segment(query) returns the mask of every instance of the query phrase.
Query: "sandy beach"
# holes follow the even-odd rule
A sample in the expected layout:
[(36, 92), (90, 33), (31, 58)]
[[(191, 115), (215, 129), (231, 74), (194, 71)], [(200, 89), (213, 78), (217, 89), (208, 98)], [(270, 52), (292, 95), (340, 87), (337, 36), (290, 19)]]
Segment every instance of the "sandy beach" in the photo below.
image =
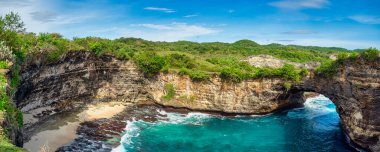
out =
[[(109, 102), (105, 103), (98, 103), (89, 105), (81, 111), (74, 113), (66, 115), (58, 120), (53, 121), (64, 121), (69, 120), (64, 123), (60, 123), (56, 126), (52, 127), (41, 128), (41, 131), (31, 137), (32, 138), (28, 142), (24, 143), (24, 148), (32, 152), (36, 152), (41, 151), (41, 148), (44, 148), (45, 151), (54, 151), (60, 147), (68, 143), (77, 137), (76, 131), (79, 126), (80, 122), (91, 121), (96, 119), (105, 118), (110, 118), (119, 113), (123, 111), (126, 107), (125, 103), (115, 102)], [(33, 121), (34, 118), (30, 117), (26, 117), (30, 119), (24, 121), (28, 122)]]

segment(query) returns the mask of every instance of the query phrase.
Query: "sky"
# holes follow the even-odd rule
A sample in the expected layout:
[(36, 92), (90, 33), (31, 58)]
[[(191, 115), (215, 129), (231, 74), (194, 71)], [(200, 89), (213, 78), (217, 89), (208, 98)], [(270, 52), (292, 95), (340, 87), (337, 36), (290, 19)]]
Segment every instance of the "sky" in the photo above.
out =
[(380, 48), (380, 0), (0, 0), (0, 16), (13, 11), (20, 15), (26, 26), (28, 32), (53, 32), (60, 33), (67, 38), (93, 36), (113, 39), (121, 37), (133, 37), (156, 41), (171, 41), (186, 40), (200, 42), (232, 42), (243, 39), (249, 39), (262, 44), (272, 43), (340, 47), (351, 49), (373, 47)]

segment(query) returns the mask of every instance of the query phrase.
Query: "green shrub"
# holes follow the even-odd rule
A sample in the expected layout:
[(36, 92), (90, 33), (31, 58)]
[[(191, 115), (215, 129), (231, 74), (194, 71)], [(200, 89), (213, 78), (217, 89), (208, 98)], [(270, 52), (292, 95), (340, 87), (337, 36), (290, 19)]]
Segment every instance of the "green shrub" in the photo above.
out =
[(177, 73), (180, 75), (189, 75), (190, 78), (194, 81), (201, 81), (208, 80), (210, 77), (211, 76), (207, 73), (203, 71), (196, 70), (192, 70), (185, 68), (181, 68), (179, 72)]
[(169, 72), (170, 67), (167, 63), (160, 71), (163, 73), (168, 74), (166, 73), (170, 73)]
[(189, 69), (185, 68), (181, 68), (178, 73), (180, 75), (189, 75), (190, 71)]
[(255, 77), (258, 78), (272, 77), (277, 75), (278, 71), (279, 70), (267, 67), (262, 67), (264, 68), (258, 68), (255, 74)]
[(3, 74), (0, 74), (0, 86), (2, 87), (6, 85), (7, 81), (7, 80)]
[(322, 62), (321, 65), (316, 68), (316, 73), (319, 74), (324, 75), (330, 77), (331, 77), (337, 72), (338, 64), (337, 66), (336, 62), (332, 61), (324, 61), (326, 62)]
[(94, 52), (95, 52), (96, 55), (99, 56), (103, 55), (107, 50), (108, 52), (108, 48), (107, 43), (106, 43), (102, 41), (99, 42), (99, 41), (95, 42), (90, 42), (89, 45), (89, 49)]
[(300, 75), (298, 71), (294, 66), (294, 65), (289, 64), (285, 64), (284, 66), (278, 69), (278, 74), (280, 77), (285, 79), (286, 80), (299, 81), (300, 79)]
[(3, 111), (7, 109), (8, 108), (8, 104), (9, 96), (6, 94), (5, 89), (1, 89), (0, 92), (0, 111)]
[(165, 87), (166, 95), (162, 97), (164, 98), (162, 99), (168, 100), (168, 101), (173, 99), (175, 95), (175, 92), (174, 85), (169, 83), (165, 85)]
[(368, 48), (370, 49), (366, 49), (363, 53), (362, 51), (362, 55), (366, 60), (370, 61), (373, 61), (377, 59), (379, 55), (379, 50), (378, 50), (375, 48)]
[(337, 56), (337, 58), (336, 62), (342, 63), (350, 57), (350, 54), (345, 52), (339, 52)]
[(196, 70), (191, 72), (190, 71), (189, 76), (190, 78), (195, 81), (201, 81), (208, 80), (210, 77), (210, 75), (205, 72)]
[(146, 52), (145, 52), (134, 56), (134, 60), (139, 68), (147, 77), (151, 77), (160, 72), (160, 71), (165, 65), (165, 60), (164, 58), (159, 56), (154, 53)]
[(283, 87), (285, 88), (285, 92), (288, 92), (290, 89), (292, 85), (290, 82), (287, 81), (283, 83)]
[(360, 55), (360, 53), (358, 52), (351, 52), (348, 58), (348, 59), (352, 61), (357, 59)]
[[(46, 52), (46, 57), (48, 61), (56, 61), (60, 58), (63, 53), (64, 52), (57, 51), (59, 50), (56, 50), (52, 51)], [(53, 45), (52, 47), (54, 47)]]
[(250, 73), (247, 73), (237, 68), (231, 67), (227, 67), (229, 68), (223, 68), (220, 73), (220, 77), (224, 79), (233, 81), (234, 82), (241, 82), (243, 80), (251, 77)]
[(171, 65), (170, 66), (170, 67), (179, 68), (186, 68), (191, 69), (195, 67), (197, 65), (193, 62), (195, 61), (191, 59), (187, 56), (182, 54), (174, 53), (165, 57), (166, 59), (167, 64)]
[(133, 52), (131, 50), (123, 49), (125, 48), (121, 48), (117, 50), (114, 52), (114, 54), (117, 59), (124, 60), (128, 60), (133, 57)]
[(9, 68), (8, 63), (7, 61), (0, 61), (0, 69), (8, 69)]
[(300, 77), (302, 78), (308, 76), (310, 72), (306, 69), (304, 68), (303, 67), (299, 73)]
[(13, 67), (12, 65), (12, 70), (10, 71), (12, 71), (11, 75), (10, 86), (13, 88), (17, 88), (19, 85), (21, 80), (20, 77), (20, 66), (18, 65), (14, 65)]

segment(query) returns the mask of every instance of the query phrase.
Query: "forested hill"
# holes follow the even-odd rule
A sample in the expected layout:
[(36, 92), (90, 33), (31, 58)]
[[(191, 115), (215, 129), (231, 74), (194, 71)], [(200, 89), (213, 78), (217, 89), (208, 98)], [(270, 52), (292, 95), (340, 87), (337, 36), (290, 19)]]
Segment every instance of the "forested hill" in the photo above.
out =
[[(152, 76), (161, 72), (172, 72), (184, 75), (188, 75), (195, 80), (207, 80), (211, 74), (218, 74), (223, 78), (239, 81), (250, 78), (279, 77), (294, 81), (298, 80), (307, 73), (311, 69), (304, 66), (295, 66), (295, 63), (322, 63), (323, 67), (329, 67), (332, 62), (331, 58), (351, 56), (357, 56), (358, 51), (350, 51), (343, 48), (289, 45), (274, 44), (262, 45), (250, 40), (240, 40), (233, 43), (211, 42), (200, 43), (187, 41), (167, 42), (157, 42), (149, 41), (137, 38), (118, 38), (114, 40), (96, 37), (89, 37), (68, 39), (57, 33), (40, 33), (38, 34), (26, 32), (24, 25), (20, 18), (17, 14), (11, 13), (1, 18), (1, 26), (0, 35), (2, 39), (0, 46), (3, 51), (1, 65), (6, 68), (9, 62), (15, 63), (14, 65), (23, 65), (33, 62), (36, 57), (42, 57), (48, 62), (53, 62), (58, 60), (63, 55), (70, 51), (89, 51), (94, 53), (98, 56), (106, 55), (110, 55), (122, 60), (131, 60), (148, 76)], [(247, 61), (249, 58), (258, 55), (269, 55), (269, 59), (280, 60), (287, 63), (280, 66), (270, 67), (262, 67), (254, 66)], [(376, 49), (372, 50), (377, 53)]]

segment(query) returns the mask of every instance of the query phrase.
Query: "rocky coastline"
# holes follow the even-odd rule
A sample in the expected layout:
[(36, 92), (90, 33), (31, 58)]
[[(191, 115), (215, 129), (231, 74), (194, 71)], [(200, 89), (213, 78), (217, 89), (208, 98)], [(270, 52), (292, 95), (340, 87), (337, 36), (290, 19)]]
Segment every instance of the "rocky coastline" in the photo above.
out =
[[(287, 108), (301, 106), (305, 101), (304, 92), (316, 92), (327, 96), (335, 103), (342, 122), (342, 126), (353, 143), (369, 151), (380, 151), (380, 121), (377, 117), (380, 100), (380, 59), (372, 65), (359, 61), (355, 63), (348, 63), (332, 78), (325, 77), (311, 74), (300, 83), (293, 85), (291, 89), (287, 91), (283, 86), (284, 81), (279, 78), (251, 80), (236, 83), (225, 81), (216, 76), (205, 82), (194, 82), (189, 77), (172, 74), (161, 74), (152, 78), (147, 78), (137, 70), (136, 66), (130, 61), (122, 61), (106, 55), (99, 57), (87, 51), (78, 51), (68, 53), (59, 60), (51, 64), (42, 59), (37, 59), (23, 67), (21, 73), (22, 81), (14, 100), (19, 107), (25, 114), (39, 108), (50, 108), (39, 112), (42, 114), (35, 114), (37, 120), (26, 125), (24, 129), (27, 133), (41, 122), (48, 120), (51, 116), (64, 111), (69, 111), (94, 102), (103, 102), (114, 101), (127, 103), (133, 105), (109, 120), (102, 119), (81, 123), (77, 130), (78, 136), (73, 144), (62, 147), (57, 151), (66, 151), (74, 149), (79, 146), (88, 145), (99, 148), (103, 143), (98, 142), (117, 138), (122, 133), (127, 121), (133, 117), (149, 121), (156, 121), (157, 109), (167, 107), (174, 109), (186, 109), (178, 112), (190, 111), (191, 110), (229, 115), (244, 114), (264, 114)], [(167, 93), (164, 87), (168, 84), (174, 85), (175, 93), (173, 98), (169, 100), (162, 99)], [(23, 141), (29, 141), (28, 134)], [(111, 141), (108, 146), (116, 146)], [(110, 150), (106, 145), (104, 151)]]

